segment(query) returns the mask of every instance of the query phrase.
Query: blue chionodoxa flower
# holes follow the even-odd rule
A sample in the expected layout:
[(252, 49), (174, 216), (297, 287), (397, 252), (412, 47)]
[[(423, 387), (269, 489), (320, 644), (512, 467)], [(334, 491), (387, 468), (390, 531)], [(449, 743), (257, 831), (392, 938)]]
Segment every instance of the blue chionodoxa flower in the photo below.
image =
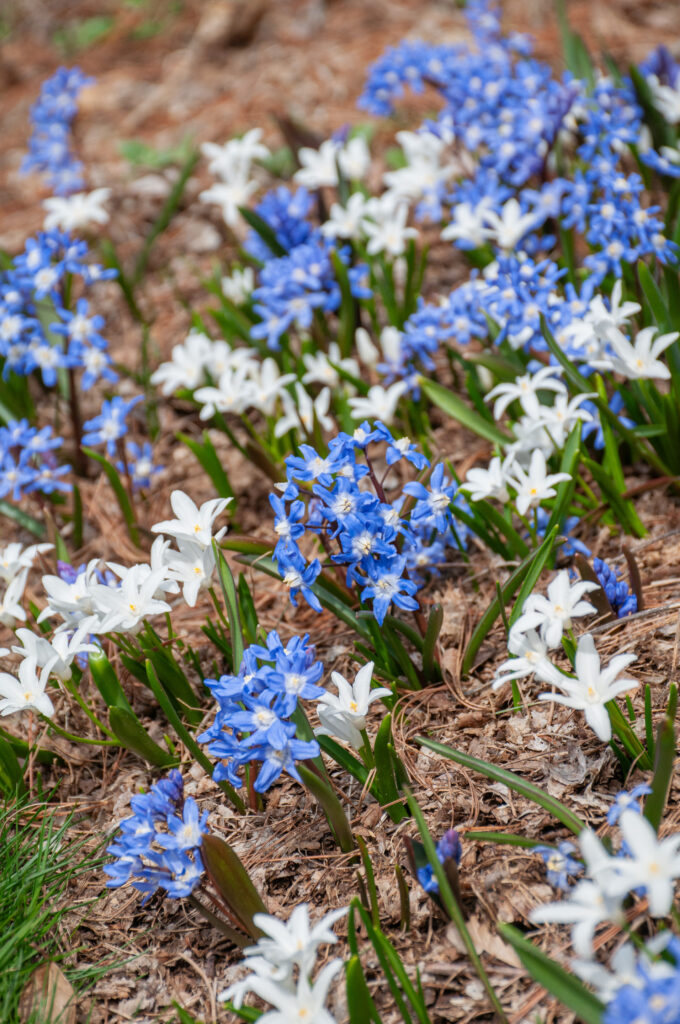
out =
[[(444, 865), (447, 860), (453, 860), (458, 866), (462, 855), (462, 848), (458, 834), (455, 829), (449, 829), (436, 844), (436, 851), (439, 861)], [(439, 885), (431, 863), (417, 869), (417, 876), (420, 883), (427, 893), (439, 893)]]
[(563, 841), (556, 847), (540, 845), (534, 847), (533, 852), (541, 855), (546, 867), (546, 876), (549, 883), (555, 887), (566, 891), (570, 888), (567, 876), (580, 874), (584, 868), (583, 863), (571, 856), (576, 849), (575, 845), (567, 841)]
[(167, 777), (152, 786), (149, 792), (133, 796), (130, 802), (133, 815), (120, 822), (118, 834), (106, 850), (116, 859), (102, 868), (109, 877), (106, 887), (117, 888), (128, 881), (145, 896), (143, 902), (147, 902), (159, 888), (175, 899), (190, 895), (199, 883), (205, 871), (200, 853), (203, 834), (208, 834), (207, 822), (208, 812), (201, 814), (193, 797), (185, 797), (182, 776), (178, 769), (172, 769)]
[(316, 657), (308, 636), (296, 636), (284, 644), (277, 631), (271, 631), (263, 644), (251, 644), (244, 652), (238, 673), (204, 681), (219, 705), (214, 721), (197, 739), (208, 746), (208, 751), (217, 761), (213, 773), (215, 781), (226, 780), (235, 787), (242, 786), (241, 768), (253, 762), (259, 762), (260, 766), (254, 785), (255, 792), (264, 793), (283, 772), (302, 782), (295, 763), (317, 757), (321, 751), (318, 742), (297, 738), (297, 725), (290, 720), (300, 699), (317, 700), (325, 691), (317, 685), (323, 673), (323, 664)]

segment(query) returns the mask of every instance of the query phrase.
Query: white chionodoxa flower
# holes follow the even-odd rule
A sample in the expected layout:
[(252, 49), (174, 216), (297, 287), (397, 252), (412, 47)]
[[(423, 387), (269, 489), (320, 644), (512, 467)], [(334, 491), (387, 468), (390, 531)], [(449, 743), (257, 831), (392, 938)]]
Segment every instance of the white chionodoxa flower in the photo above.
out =
[(508, 682), (518, 679), (534, 675), (543, 682), (549, 682), (554, 667), (547, 656), (547, 645), (533, 629), (525, 633), (518, 631), (515, 625), (510, 631), (508, 638), (508, 652), (514, 656), (504, 662), (497, 668), (494, 680), (491, 688), (496, 691)]
[(468, 494), (469, 500), (475, 502), (490, 499), (495, 499), (504, 504), (509, 500), (509, 494), (507, 488), (515, 458), (514, 453), (502, 460), (497, 455), (491, 459), (487, 468), (473, 467), (468, 471), (464, 482), (459, 489)]
[(366, 205), (366, 216), (362, 223), (363, 230), (367, 240), (367, 251), (370, 256), (383, 253), (392, 258), (404, 255), (408, 239), (418, 237), (418, 229), (405, 226), (409, 215), (409, 207), (407, 202), (391, 193), (385, 193), (380, 197), (369, 200)]
[(49, 197), (42, 201), (43, 208), (47, 211), (43, 226), (46, 231), (57, 229), (70, 233), (77, 232), (86, 228), (93, 224), (106, 224), (109, 220), (109, 215), (105, 208), (105, 204), (111, 194), (111, 188), (98, 188), (88, 193), (84, 192), (75, 193), (67, 197)]
[(545, 366), (532, 374), (528, 373), (517, 377), (513, 382), (503, 382), (491, 389), (485, 397), (485, 401), (490, 401), (496, 399), (493, 411), (495, 420), (500, 419), (506, 409), (515, 399), (519, 400), (524, 412), (533, 417), (539, 417), (541, 410), (541, 404), (538, 398), (538, 391), (543, 390), (566, 394), (567, 390), (563, 382), (559, 379), (562, 372), (561, 367)]
[(24, 549), (22, 544), (14, 542), (0, 549), (0, 579), (8, 584), (24, 569), (30, 569), (33, 565), (36, 556), (52, 549), (53, 545), (49, 543), (31, 545)]
[(515, 464), (514, 475), (510, 479), (510, 483), (517, 493), (515, 501), (518, 513), (523, 516), (530, 508), (536, 508), (543, 500), (556, 496), (555, 484), (572, 479), (569, 473), (563, 472), (552, 474), (547, 473), (546, 457), (541, 449), (535, 449), (531, 456), (528, 473), (519, 465)]
[(640, 888), (644, 889), (648, 900), (649, 912), (653, 917), (663, 917), (669, 914), (673, 904), (676, 879), (680, 877), (680, 832), (659, 840), (653, 827), (647, 819), (634, 810), (627, 810), (622, 813), (619, 824), (626, 846), (626, 857), (610, 857), (612, 875), (605, 884), (613, 895), (625, 896), (627, 892)]
[(539, 700), (554, 702), (584, 712), (586, 720), (601, 741), (608, 742), (613, 734), (608, 711), (605, 705), (619, 695), (637, 688), (640, 684), (632, 678), (618, 678), (621, 672), (637, 658), (634, 654), (615, 655), (605, 669), (601, 669), (600, 659), (591, 634), (585, 634), (579, 638), (575, 660), (575, 677), (569, 676), (555, 668), (547, 681), (563, 693), (543, 693), (538, 696)]
[(449, 241), (463, 241), (473, 248), (479, 248), (485, 244), (490, 234), (490, 230), (485, 225), (485, 218), (491, 202), (490, 198), (486, 197), (474, 206), (467, 202), (460, 203), (453, 207), (451, 211), (453, 219), (441, 232), (442, 239)]
[(651, 326), (643, 329), (638, 332), (632, 344), (617, 327), (607, 328), (606, 336), (613, 352), (611, 359), (606, 357), (596, 364), (596, 368), (611, 369), (629, 379), (670, 379), (671, 375), (669, 368), (657, 358), (680, 337), (680, 332), (673, 332), (654, 338), (658, 328)]
[(53, 662), (47, 662), (38, 675), (38, 665), (34, 658), (27, 657), (18, 666), (18, 678), (6, 672), (0, 672), (0, 715), (4, 716), (23, 711), (36, 711), (47, 717), (53, 717), (54, 707), (45, 689), (52, 667)]
[(92, 653), (99, 650), (98, 646), (87, 641), (88, 636), (97, 629), (99, 620), (95, 615), (81, 620), (75, 632), (71, 633), (64, 631), (54, 634), (52, 641), (25, 628), (19, 628), (15, 634), (23, 646), (13, 646), (12, 651), (25, 659), (33, 660), (40, 669), (50, 664), (52, 674), (62, 681), (66, 681), (71, 678), (72, 672), (71, 666), (74, 659), (80, 654)]
[(208, 336), (193, 329), (183, 343), (173, 347), (170, 360), (161, 364), (151, 376), (151, 383), (160, 387), (161, 392), (167, 396), (181, 389), (195, 390), (205, 379), (205, 370), (209, 361), (213, 342)]
[(398, 381), (386, 388), (379, 385), (371, 386), (366, 397), (357, 396), (348, 398), (348, 403), (351, 409), (352, 418), (361, 421), (368, 419), (379, 419), (389, 426), (393, 422), (398, 403), (407, 390), (407, 384), (403, 381)]
[(276, 1008), (265, 1012), (259, 1019), (264, 1024), (307, 1024), (337, 1024), (336, 1018), (326, 1009), (325, 1004), (331, 984), (344, 964), (341, 959), (334, 959), (324, 966), (312, 983), (301, 973), (294, 988), (282, 985), (270, 979), (256, 975), (251, 976), (250, 989), (261, 998)]
[[(181, 538), (208, 548), (213, 540), (213, 526), (215, 521), (224, 511), (232, 498), (221, 498), (211, 499), (198, 507), (186, 493), (180, 490), (171, 492), (170, 503), (176, 519), (159, 522), (150, 527), (153, 533), (162, 533), (177, 538)], [(214, 534), (214, 540), (219, 541), (228, 529), (224, 526)]]
[(593, 941), (595, 930), (600, 923), (615, 921), (621, 921), (621, 901), (605, 893), (595, 881), (585, 879), (578, 882), (571, 890), (567, 899), (546, 904), (533, 909), (528, 917), (533, 924), (554, 923), (572, 925), (571, 938), (572, 946), (579, 957), (591, 958), (593, 954)]
[(336, 696), (326, 691), (317, 701), (317, 712), (322, 725), (315, 731), (317, 735), (328, 735), (337, 737), (354, 749), (359, 749), (363, 742), (361, 733), (366, 728), (366, 717), (371, 703), (385, 696), (390, 696), (392, 691), (388, 688), (382, 687), (371, 690), (371, 685), (374, 662), (369, 662), (358, 671), (352, 684), (338, 672), (332, 672), (331, 679), (338, 692)]
[(215, 569), (215, 559), (212, 547), (205, 547), (178, 537), (177, 542), (179, 551), (167, 550), (165, 554), (165, 567), (170, 577), (182, 585), (182, 596), (187, 605), (195, 607), (200, 592), (211, 587)]
[[(166, 580), (165, 569), (153, 570), (146, 564), (137, 564), (125, 570), (118, 587), (110, 587), (103, 584), (93, 584), (91, 590), (96, 613), (101, 617), (98, 631), (104, 633), (112, 631), (135, 634), (141, 628), (145, 618), (171, 611), (171, 605), (155, 596)], [(176, 585), (174, 579), (171, 584)]]
[(255, 276), (253, 268), (247, 267), (243, 269), (237, 268), (233, 269), (231, 275), (222, 277), (221, 282), (221, 286), (224, 296), (236, 305), (241, 305), (249, 298), (255, 286)]
[(28, 574), (28, 568), (23, 568), (9, 583), (0, 601), (0, 623), (12, 629), (20, 621), (26, 621), (26, 613), (21, 603), (23, 596)]
[(83, 571), (70, 583), (56, 575), (46, 575), (42, 577), (42, 585), (49, 602), (38, 617), (38, 623), (53, 615), (60, 615), (64, 623), (57, 629), (76, 629), (83, 618), (89, 617), (95, 614), (95, 607), (91, 588), (97, 583), (97, 570), (100, 560), (96, 558), (89, 561)]
[(538, 629), (542, 638), (549, 648), (553, 649), (559, 646), (563, 633), (572, 627), (572, 619), (596, 613), (596, 608), (583, 599), (583, 595), (600, 588), (594, 581), (581, 580), (571, 585), (568, 570), (562, 570), (548, 586), (547, 595), (531, 594), (526, 600), (522, 608), (522, 613), (513, 626), (513, 630), (520, 632)]
[(538, 227), (542, 219), (536, 211), (522, 214), (518, 199), (512, 198), (506, 201), (502, 207), (500, 214), (491, 209), (484, 211), (484, 221), (488, 231), (488, 236), (502, 249), (506, 251), (514, 250), (523, 237), (530, 231)]
[(324, 236), (331, 239), (339, 238), (351, 240), (357, 240), (363, 235), (362, 224), (363, 220), (366, 215), (366, 207), (367, 201), (362, 192), (356, 192), (349, 196), (345, 206), (335, 202), (331, 205), (329, 217), (321, 226), (321, 231)]
[(323, 387), (317, 396), (313, 399), (298, 380), (295, 385), (295, 401), (287, 391), (281, 393), (283, 413), (278, 419), (274, 429), (274, 434), (277, 438), (282, 436), (289, 430), (298, 430), (303, 429), (308, 435), (313, 431), (315, 417), (323, 430), (331, 431), (334, 427), (334, 421), (329, 414), (331, 399), (331, 392), (329, 387)]

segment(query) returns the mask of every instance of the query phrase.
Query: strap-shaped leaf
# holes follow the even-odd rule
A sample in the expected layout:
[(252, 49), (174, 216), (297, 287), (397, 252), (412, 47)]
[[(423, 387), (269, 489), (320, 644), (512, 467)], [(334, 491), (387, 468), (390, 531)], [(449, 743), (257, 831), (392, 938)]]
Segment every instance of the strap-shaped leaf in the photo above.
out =
[(153, 741), (135, 715), (124, 708), (116, 706), (112, 706), (109, 711), (109, 719), (111, 728), (122, 745), (150, 763), (158, 767), (167, 768), (177, 764), (177, 760)]
[(578, 1019), (586, 1024), (601, 1024), (604, 1006), (596, 996), (588, 990), (580, 980), (566, 971), (562, 966), (550, 958), (541, 950), (523, 936), (519, 930), (511, 925), (502, 923), (497, 926), (501, 936), (517, 953), (522, 963), (534, 980), (559, 999), (562, 1004), (575, 1013)]
[(324, 812), (338, 844), (342, 852), (347, 853), (355, 849), (354, 839), (350, 825), (341, 803), (330, 784), (304, 764), (298, 764), (298, 770), (304, 784), (320, 805)]
[(437, 382), (421, 376), (418, 383), (426, 397), (449, 416), (474, 433), (492, 443), (502, 445), (508, 443), (511, 439), (507, 434), (498, 428), (492, 420), (483, 417), (469, 406), (457, 395)]
[(542, 807), (577, 835), (587, 827), (586, 823), (565, 805), (538, 787), (512, 772), (428, 738), (419, 736), (415, 740), (428, 749), (462, 766), (476, 771), (495, 782), (499, 782)]
[(249, 935), (255, 940), (263, 934), (253, 922), (254, 915), (260, 913), (267, 914), (267, 909), (240, 859), (231, 846), (221, 838), (213, 834), (203, 836), (201, 847), (201, 855), (210, 878), (222, 898)]

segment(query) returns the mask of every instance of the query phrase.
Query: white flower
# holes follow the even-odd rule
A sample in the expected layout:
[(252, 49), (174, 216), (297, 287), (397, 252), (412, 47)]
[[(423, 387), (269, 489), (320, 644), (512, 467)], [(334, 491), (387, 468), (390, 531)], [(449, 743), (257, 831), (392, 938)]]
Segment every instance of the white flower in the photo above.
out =
[(388, 426), (393, 422), (397, 406), (401, 398), (407, 392), (407, 384), (403, 381), (398, 381), (386, 388), (378, 385), (372, 386), (365, 397), (357, 396), (348, 398), (348, 403), (351, 409), (352, 416), (355, 420), (376, 419), (382, 420)]
[(339, 151), (337, 159), (343, 176), (350, 181), (357, 181), (363, 179), (370, 167), (371, 161), (370, 152), (365, 139), (361, 136), (356, 136), (346, 142), (343, 148)]
[(35, 710), (47, 717), (52, 717), (55, 708), (45, 690), (51, 669), (51, 663), (47, 663), (38, 676), (38, 667), (34, 658), (26, 658), (18, 667), (18, 679), (12, 675), (4, 672), (0, 673), (0, 715), (4, 716), (27, 710)]
[(336, 342), (330, 342), (327, 356), (322, 350), (314, 353), (308, 353), (303, 356), (303, 362), (307, 371), (302, 378), (302, 383), (319, 383), (333, 387), (337, 387), (340, 383), (341, 379), (336, 366), (354, 377), (360, 377), (360, 370), (357, 362), (351, 358), (343, 358), (339, 346)]
[(402, 201), (395, 202), (393, 197), (386, 194), (380, 199), (371, 201), (366, 208), (371, 218), (363, 220), (363, 229), (368, 239), (367, 251), (370, 256), (382, 253), (392, 257), (400, 256), (405, 252), (407, 239), (418, 237), (418, 229), (406, 227), (409, 211), (407, 203)]
[(76, 656), (83, 653), (92, 653), (99, 649), (97, 645), (87, 642), (87, 637), (96, 627), (98, 623), (96, 616), (82, 619), (75, 633), (70, 634), (64, 631), (55, 634), (51, 641), (41, 635), (36, 634), (26, 628), (20, 628), (15, 633), (23, 646), (13, 646), (12, 651), (25, 659), (32, 660), (41, 668), (50, 665), (52, 673), (62, 681), (70, 679), (72, 674), (71, 665)]
[(167, 396), (181, 389), (193, 390), (204, 380), (206, 367), (212, 345), (211, 339), (201, 332), (192, 330), (183, 343), (173, 347), (170, 361), (161, 364), (151, 376), (151, 383), (160, 387), (163, 394)]
[(232, 138), (222, 146), (207, 141), (201, 145), (201, 152), (209, 159), (208, 168), (210, 172), (224, 181), (232, 181), (235, 177), (242, 181), (248, 177), (253, 160), (266, 159), (270, 154), (268, 147), (261, 142), (262, 129), (256, 128), (247, 132), (240, 138)]
[(524, 236), (531, 230), (538, 226), (540, 218), (535, 211), (528, 213), (522, 214), (519, 202), (515, 198), (511, 198), (503, 205), (500, 215), (493, 210), (486, 210), (484, 214), (484, 221), (488, 229), (488, 236), (492, 238), (500, 248), (506, 251), (512, 251)]
[(294, 174), (294, 181), (298, 184), (310, 189), (316, 189), (327, 186), (335, 186), (338, 182), (337, 165), (340, 149), (339, 144), (331, 139), (323, 142), (318, 150), (306, 147), (301, 148), (298, 152), (298, 158), (302, 167)]
[(48, 231), (55, 228), (67, 232), (77, 232), (94, 224), (104, 224), (108, 222), (110, 214), (103, 208), (111, 193), (111, 188), (98, 188), (89, 193), (82, 192), (73, 194), (67, 197), (50, 197), (44, 200), (42, 204), (47, 212), (43, 226)]
[(612, 893), (624, 896), (629, 890), (644, 888), (647, 896), (650, 914), (654, 917), (663, 917), (669, 913), (673, 904), (675, 881), (680, 875), (680, 832), (660, 840), (653, 827), (644, 816), (633, 810), (627, 810), (622, 813), (619, 824), (627, 847), (627, 856), (615, 858), (619, 878), (611, 886)]
[(614, 351), (614, 356), (608, 363), (614, 371), (630, 379), (670, 379), (671, 373), (667, 366), (658, 360), (658, 356), (680, 337), (680, 332), (673, 332), (654, 338), (657, 328), (653, 326), (642, 329), (638, 332), (632, 344), (617, 327), (609, 327), (606, 332), (607, 339)]
[(36, 556), (52, 549), (53, 545), (48, 543), (32, 545), (24, 549), (20, 543), (14, 542), (0, 549), (0, 579), (7, 583), (11, 582), (22, 570), (31, 568)]
[(457, 204), (451, 211), (453, 219), (441, 232), (442, 239), (453, 241), (464, 241), (474, 248), (478, 248), (484, 245), (490, 233), (489, 229), (485, 226), (485, 220), (491, 200), (485, 198), (474, 207), (468, 202)]
[(338, 203), (332, 203), (328, 220), (321, 225), (321, 231), (324, 236), (332, 239), (339, 238), (355, 240), (361, 237), (363, 220), (366, 214), (366, 208), (367, 200), (361, 192), (351, 194), (345, 206)]
[(550, 457), (555, 450), (555, 445), (542, 420), (525, 414), (512, 425), (515, 440), (506, 446), (506, 451), (514, 456), (519, 463), (524, 466), (528, 465), (531, 457), (535, 450), (540, 450), (546, 459)]
[(390, 190), (397, 195), (413, 201), (437, 189), (440, 184), (449, 180), (455, 174), (460, 173), (460, 165), (451, 159), (442, 166), (442, 156), (447, 144), (445, 140), (430, 132), (414, 132), (400, 131), (396, 137), (403, 149), (407, 162), (406, 166), (385, 173), (382, 178)]
[(48, 604), (38, 617), (38, 623), (55, 614), (59, 614), (64, 619), (65, 627), (76, 628), (84, 617), (92, 615), (95, 611), (91, 588), (97, 581), (97, 568), (100, 560), (96, 558), (90, 561), (71, 584), (59, 576), (48, 575), (42, 576), (42, 585), (48, 599)]
[(388, 688), (382, 687), (371, 690), (371, 684), (374, 662), (369, 662), (361, 668), (355, 677), (354, 683), (350, 684), (339, 672), (332, 672), (331, 679), (338, 691), (337, 696), (326, 692), (317, 701), (317, 710), (322, 727), (316, 730), (316, 734), (336, 736), (355, 749), (359, 749), (362, 744), (361, 732), (366, 726), (366, 716), (371, 703), (385, 696), (390, 696), (392, 691)]
[(295, 907), (286, 923), (271, 915), (255, 914), (253, 920), (255, 926), (264, 933), (255, 946), (247, 948), (244, 952), (245, 956), (261, 956), (274, 965), (290, 967), (298, 966), (303, 974), (308, 974), (312, 967), (319, 946), (323, 944), (334, 944), (338, 940), (332, 929), (333, 925), (347, 914), (347, 908), (342, 908), (329, 912), (312, 926), (310, 921), (308, 904), (302, 903)]
[(593, 954), (593, 938), (596, 927), (601, 923), (608, 921), (619, 921), (621, 917), (619, 900), (604, 893), (598, 884), (591, 880), (584, 879), (576, 884), (569, 894), (569, 899), (546, 904), (535, 908), (529, 915), (531, 922), (537, 924), (547, 923), (572, 924), (571, 940), (574, 950), (580, 956), (590, 958)]
[(557, 449), (562, 448), (575, 423), (592, 421), (593, 417), (591, 413), (580, 407), (583, 402), (598, 396), (594, 393), (585, 393), (568, 400), (567, 394), (558, 394), (552, 407), (542, 406), (540, 411), (542, 423), (552, 439)]
[(292, 373), (281, 374), (273, 357), (267, 357), (260, 366), (255, 366), (252, 372), (253, 392), (249, 399), (249, 404), (266, 415), (273, 415), (277, 399), (289, 394), (286, 386), (296, 380), (296, 375)]
[(534, 630), (530, 630), (525, 633), (518, 631), (516, 625), (510, 631), (508, 638), (508, 651), (515, 656), (503, 662), (497, 669), (491, 689), (497, 690), (507, 683), (513, 680), (533, 675), (544, 681), (548, 681), (553, 667), (547, 656), (547, 645)]
[(558, 703), (584, 712), (587, 723), (602, 742), (608, 742), (613, 734), (606, 703), (622, 693), (637, 688), (640, 683), (630, 678), (617, 679), (620, 673), (637, 657), (633, 654), (623, 654), (615, 656), (603, 671), (600, 666), (600, 660), (590, 633), (579, 638), (575, 661), (576, 678), (568, 676), (555, 668), (548, 681), (565, 694), (541, 693), (538, 699)]
[(337, 1024), (336, 1020), (324, 1006), (331, 983), (342, 967), (342, 960), (336, 959), (327, 964), (319, 973), (312, 984), (302, 972), (299, 977), (296, 988), (293, 992), (271, 980), (258, 976), (253, 977), (250, 988), (262, 999), (272, 1004), (277, 1009), (267, 1011), (258, 1019), (263, 1024), (320, 1024)]
[[(198, 507), (186, 493), (180, 490), (174, 490), (170, 497), (171, 507), (177, 518), (173, 520), (159, 522), (151, 527), (152, 532), (163, 533), (176, 538), (182, 538), (205, 547), (210, 547), (213, 537), (212, 531), (214, 522), (224, 511), (231, 500), (230, 498), (218, 498), (210, 500)], [(227, 527), (223, 527), (213, 536), (218, 542), (226, 532)]]
[(654, 104), (669, 124), (676, 124), (680, 123), (680, 89), (660, 83), (659, 79), (654, 75), (648, 75), (647, 80), (653, 95)]
[(199, 194), (200, 201), (217, 205), (221, 208), (223, 219), (228, 226), (235, 227), (241, 219), (239, 208), (246, 205), (258, 187), (257, 181), (251, 180), (235, 179), (229, 182), (217, 182)]
[(201, 406), (199, 418), (203, 420), (210, 419), (214, 416), (216, 412), (238, 414), (242, 412), (250, 405), (254, 404), (255, 390), (249, 376), (249, 368), (245, 366), (225, 368), (219, 376), (216, 387), (208, 385), (195, 389), (194, 398)]
[(236, 305), (240, 305), (246, 301), (250, 296), (255, 286), (255, 281), (254, 270), (250, 266), (243, 269), (235, 268), (229, 276), (222, 277), (221, 282), (221, 286), (224, 296)]
[(99, 631), (103, 633), (114, 631), (135, 634), (140, 628), (145, 618), (151, 616), (171, 611), (170, 605), (155, 596), (164, 579), (164, 570), (151, 570), (147, 564), (138, 564), (129, 568), (122, 577), (119, 587), (110, 587), (100, 584), (93, 585), (91, 591), (96, 610), (101, 617)]
[(528, 473), (523, 470), (521, 466), (515, 464), (514, 475), (509, 481), (517, 492), (515, 501), (518, 513), (523, 516), (529, 508), (536, 507), (544, 500), (555, 496), (556, 492), (555, 487), (557, 483), (571, 479), (570, 474), (563, 472), (552, 474), (547, 474), (546, 457), (540, 449), (536, 449), (532, 454)]
[(583, 595), (599, 588), (597, 582), (581, 580), (571, 585), (568, 570), (562, 570), (548, 586), (547, 595), (531, 594), (524, 603), (521, 616), (516, 620), (513, 629), (520, 633), (539, 628), (541, 636), (551, 650), (558, 647), (561, 641), (563, 632), (570, 629), (574, 618), (596, 613), (596, 609), (588, 602), (582, 599)]
[(295, 384), (296, 400), (295, 402), (287, 391), (282, 393), (283, 415), (278, 420), (274, 429), (275, 437), (283, 436), (288, 430), (304, 429), (309, 435), (313, 432), (315, 418), (323, 430), (329, 431), (335, 428), (334, 420), (328, 414), (330, 406), (331, 392), (329, 387), (324, 387), (313, 400), (299, 381)]
[(567, 390), (564, 384), (559, 378), (562, 369), (551, 366), (546, 366), (533, 373), (519, 376), (512, 382), (504, 382), (497, 385), (486, 395), (485, 401), (496, 399), (494, 407), (494, 418), (498, 421), (512, 401), (518, 399), (525, 413), (533, 417), (538, 417), (542, 410), (538, 397), (538, 391), (543, 390), (566, 394)]
[(355, 332), (355, 342), (359, 359), (364, 364), (369, 367), (377, 365), (380, 357), (380, 353), (376, 345), (373, 343), (367, 330), (362, 327), (358, 327)]
[(28, 569), (23, 569), (14, 577), (8, 585), (4, 595), (0, 600), (0, 623), (11, 628), (19, 621), (26, 621), (26, 613), (21, 604), (28, 574)]
[(276, 966), (261, 956), (251, 956), (246, 963), (252, 972), (241, 980), (234, 983), (218, 995), (219, 1000), (229, 1000), (237, 1010), (242, 1006), (246, 995), (254, 990), (253, 981), (257, 978), (263, 978), (271, 980), (279, 986), (293, 993), (294, 989), (292, 977), (292, 971), (286, 966)]
[(212, 582), (215, 566), (215, 561), (212, 547), (207, 547), (179, 538), (178, 542), (179, 552), (167, 551), (165, 565), (170, 576), (182, 584), (184, 601), (191, 607), (195, 606), (200, 591), (209, 588)]
[(468, 493), (471, 501), (475, 502), (491, 498), (496, 499), (504, 504), (509, 500), (507, 485), (510, 478), (510, 472), (514, 463), (514, 456), (512, 454), (503, 460), (497, 456), (491, 459), (486, 469), (479, 467), (472, 468), (467, 472), (465, 482), (461, 485), (460, 490)]

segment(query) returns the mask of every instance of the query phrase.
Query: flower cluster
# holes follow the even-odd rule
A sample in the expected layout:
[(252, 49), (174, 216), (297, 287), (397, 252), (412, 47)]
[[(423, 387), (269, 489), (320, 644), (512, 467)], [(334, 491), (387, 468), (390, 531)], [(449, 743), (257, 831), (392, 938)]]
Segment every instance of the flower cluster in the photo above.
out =
[(5, 427), (0, 427), (0, 498), (10, 497), (14, 501), (19, 501), (25, 494), (38, 493), (49, 496), (56, 491), (71, 491), (72, 483), (64, 477), (72, 471), (69, 464), (58, 465), (55, 453), (64, 445), (62, 438), (53, 436), (51, 426), (40, 429), (30, 426), (27, 420), (9, 421)]
[[(345, 585), (359, 587), (362, 602), (370, 600), (375, 618), (381, 625), (391, 605), (412, 611), (419, 607), (415, 597), (421, 572), (443, 562), (447, 546), (459, 547), (466, 537), (463, 525), (455, 521), (451, 507), (457, 500), (457, 485), (446, 478), (442, 463), (431, 474), (428, 487), (414, 480), (403, 485), (397, 495), (388, 500), (391, 469), (404, 460), (420, 471), (430, 463), (407, 436), (396, 440), (385, 425), (378, 421), (372, 426), (366, 421), (351, 435), (341, 433), (331, 439), (326, 457), (307, 444), (300, 447), (300, 455), (286, 458), (287, 480), (281, 497), (273, 493), (270, 497), (278, 539), (273, 555), (294, 604), (298, 593), (318, 612), (322, 608), (312, 586), (322, 569), (318, 558), (307, 561), (299, 545), (305, 533), (316, 535), (330, 554), (330, 565), (345, 566)], [(380, 480), (376, 474), (376, 456), (369, 456), (368, 447), (377, 443), (385, 446)], [(416, 500), (407, 518), (399, 512), (407, 496)]]
[(206, 826), (208, 812), (201, 814), (193, 797), (185, 797), (182, 775), (177, 769), (172, 769), (167, 776), (152, 786), (149, 792), (132, 796), (130, 803), (134, 814), (120, 823), (118, 836), (106, 849), (116, 860), (105, 864), (103, 870), (109, 876), (108, 887), (116, 888), (131, 880), (134, 888), (144, 894), (144, 903), (160, 888), (173, 898), (189, 896), (199, 884), (204, 873), (200, 850), (203, 835), (209, 832)]
[(312, 983), (311, 979), (320, 946), (338, 942), (331, 926), (347, 914), (347, 907), (326, 913), (314, 926), (310, 921), (309, 906), (303, 903), (296, 906), (285, 923), (267, 914), (254, 914), (254, 923), (263, 934), (255, 945), (243, 951), (251, 973), (222, 992), (218, 998), (231, 1001), (236, 1010), (240, 1008), (246, 995), (251, 992), (276, 1008), (261, 1015), (262, 1021), (307, 1020), (316, 1024), (337, 1024), (325, 1006), (330, 986), (342, 966), (341, 959), (333, 959), (323, 967)]
[(323, 673), (323, 664), (315, 658), (314, 646), (310, 645), (308, 636), (293, 637), (285, 646), (276, 631), (270, 631), (264, 645), (251, 645), (245, 650), (238, 673), (204, 680), (219, 705), (213, 724), (197, 738), (208, 745), (208, 752), (218, 760), (212, 776), (218, 781), (226, 779), (235, 787), (243, 785), (239, 770), (245, 765), (256, 760), (261, 766), (253, 786), (257, 792), (265, 792), (284, 771), (296, 780), (301, 781), (295, 762), (316, 757), (321, 752), (316, 740), (301, 740), (296, 737), (297, 724), (290, 720), (297, 708), (299, 699), (316, 700), (325, 693), (317, 684)]
[(22, 172), (37, 171), (46, 174), (51, 188), (58, 195), (67, 195), (80, 189), (84, 182), (82, 164), (74, 156), (71, 144), (71, 124), (77, 112), (77, 99), (81, 89), (93, 82), (78, 67), (68, 68), (60, 67), (52, 77), (43, 83), (39, 99), (31, 108), (32, 133), (29, 144), (29, 152), (22, 165)]
[(671, 911), (676, 880), (680, 875), (680, 833), (659, 839), (653, 827), (643, 814), (638, 799), (627, 799), (625, 808), (617, 820), (618, 834), (611, 837), (611, 845), (605, 845), (591, 829), (585, 829), (579, 836), (579, 846), (585, 866), (585, 877), (569, 890), (565, 899), (536, 908), (530, 915), (534, 923), (562, 923), (572, 925), (571, 941), (575, 952), (593, 965), (593, 941), (596, 928), (603, 922), (623, 922), (623, 904), (629, 893), (647, 897), (648, 912), (652, 918), (663, 918)]
[(601, 669), (600, 661), (591, 634), (584, 634), (579, 639), (575, 657), (575, 675), (566, 674), (554, 665), (547, 652), (558, 647), (565, 632), (571, 630), (573, 619), (594, 613), (596, 609), (582, 596), (599, 587), (595, 582), (581, 581), (571, 584), (568, 570), (561, 570), (549, 586), (547, 595), (533, 594), (528, 597), (508, 636), (508, 650), (513, 656), (498, 668), (493, 686), (495, 690), (510, 681), (533, 676), (562, 692), (540, 693), (537, 699), (551, 701), (584, 712), (586, 721), (602, 741), (610, 741), (612, 729), (606, 704), (618, 695), (636, 688), (639, 684), (631, 678), (618, 678), (621, 672), (637, 657), (633, 654), (617, 654), (605, 669)]
[(593, 561), (593, 568), (611, 606), (618, 618), (633, 614), (638, 610), (637, 597), (623, 580), (619, 579), (620, 570), (613, 568), (605, 561), (596, 557)]
[(4, 359), (3, 377), (7, 378), (10, 373), (26, 376), (38, 372), (45, 386), (54, 388), (60, 370), (81, 371), (80, 388), (87, 390), (100, 380), (115, 382), (118, 376), (112, 368), (106, 339), (101, 335), (105, 319), (91, 311), (89, 301), (82, 295), (71, 309), (67, 304), (66, 293), (72, 294), (77, 283), (84, 289), (96, 282), (110, 278), (116, 274), (88, 261), (88, 245), (52, 227), (27, 240), (24, 251), (15, 258), (10, 269), (0, 273), (0, 354)]

